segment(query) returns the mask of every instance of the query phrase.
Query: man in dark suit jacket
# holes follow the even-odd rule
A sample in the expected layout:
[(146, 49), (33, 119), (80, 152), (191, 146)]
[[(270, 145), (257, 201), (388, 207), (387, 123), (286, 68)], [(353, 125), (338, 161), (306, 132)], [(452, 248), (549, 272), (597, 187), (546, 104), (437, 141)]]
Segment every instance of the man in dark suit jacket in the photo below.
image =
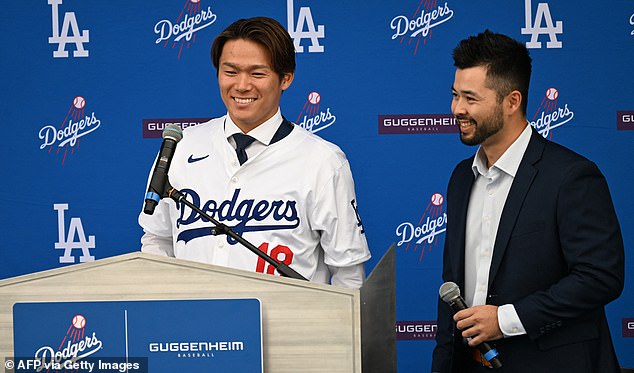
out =
[(619, 369), (603, 306), (620, 296), (624, 283), (624, 247), (618, 222), (605, 178), (594, 163), (568, 149), (545, 139), (526, 122), (526, 105), (531, 69), (531, 59), (524, 45), (508, 37), (488, 31), (460, 42), (453, 54), (456, 70), (453, 88), (452, 111), (459, 123), (461, 142), (479, 146), (476, 156), (458, 163), (450, 179), (447, 194), (448, 221), (444, 253), (443, 280), (455, 282), (462, 290), (468, 309), (454, 313), (448, 305), (439, 300), (437, 342), (433, 355), (432, 372), (482, 372), (491, 371), (474, 346), (486, 342), (496, 348), (503, 366), (497, 371), (519, 373), (573, 372), (578, 373), (618, 373)]

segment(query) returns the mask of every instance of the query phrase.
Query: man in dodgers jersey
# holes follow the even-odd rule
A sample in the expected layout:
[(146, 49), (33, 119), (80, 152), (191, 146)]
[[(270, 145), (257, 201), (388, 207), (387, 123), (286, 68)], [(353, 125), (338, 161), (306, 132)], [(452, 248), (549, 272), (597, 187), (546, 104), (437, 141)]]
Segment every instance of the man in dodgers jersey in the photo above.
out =
[[(357, 210), (353, 179), (345, 154), (336, 146), (283, 119), (279, 108), (282, 92), (290, 86), (294, 77), (295, 55), (293, 43), (287, 31), (276, 20), (258, 17), (236, 21), (216, 37), (212, 46), (212, 60), (217, 72), (220, 94), (229, 114), (197, 126), (186, 128), (173, 156), (169, 172), (170, 184), (187, 195), (187, 199), (275, 259), (288, 265), (309, 280), (338, 286), (356, 288), (361, 286), (365, 277), (364, 263), (371, 257)], [(264, 273), (274, 273), (274, 268), (249, 250), (225, 235), (211, 236), (212, 224), (187, 207), (164, 197), (158, 204), (153, 215), (140, 214), (139, 222), (145, 232), (141, 240), (143, 252), (152, 253)]]

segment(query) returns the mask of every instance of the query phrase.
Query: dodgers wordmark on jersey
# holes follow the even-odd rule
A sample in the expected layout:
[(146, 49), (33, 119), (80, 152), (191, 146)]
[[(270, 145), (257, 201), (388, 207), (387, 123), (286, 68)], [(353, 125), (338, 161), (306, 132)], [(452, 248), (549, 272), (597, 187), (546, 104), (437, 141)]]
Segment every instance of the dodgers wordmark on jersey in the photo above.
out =
[[(170, 184), (187, 195), (188, 199), (216, 220), (227, 225), (254, 245), (275, 259), (288, 265), (311, 281), (329, 283), (330, 275), (327, 266), (348, 267), (365, 262), (371, 257), (356, 206), (354, 185), (349, 165), (344, 153), (338, 147), (295, 125), (288, 136), (267, 146), (240, 167), (235, 151), (225, 135), (225, 116), (185, 130), (175, 152), (169, 172)], [(210, 228), (212, 224), (187, 207), (166, 198), (160, 201), (153, 215), (140, 214), (139, 222), (147, 234), (172, 239), (173, 247), (143, 245), (143, 251), (262, 273), (274, 273), (274, 268), (249, 250), (226, 235), (212, 236)]]

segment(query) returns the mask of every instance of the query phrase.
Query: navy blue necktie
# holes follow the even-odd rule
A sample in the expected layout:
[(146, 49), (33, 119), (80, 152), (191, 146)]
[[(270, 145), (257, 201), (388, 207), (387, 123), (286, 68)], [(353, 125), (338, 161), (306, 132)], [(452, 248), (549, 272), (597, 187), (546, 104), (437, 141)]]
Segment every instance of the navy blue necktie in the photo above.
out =
[(233, 134), (234, 141), (236, 142), (236, 153), (239, 161), (241, 165), (246, 162), (248, 158), (245, 150), (255, 139), (251, 136), (240, 133)]

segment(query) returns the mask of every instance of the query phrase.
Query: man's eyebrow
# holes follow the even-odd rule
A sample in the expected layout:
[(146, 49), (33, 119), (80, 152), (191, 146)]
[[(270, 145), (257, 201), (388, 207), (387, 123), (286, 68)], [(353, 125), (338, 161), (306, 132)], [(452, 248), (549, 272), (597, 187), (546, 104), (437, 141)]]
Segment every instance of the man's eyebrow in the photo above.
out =
[(452, 86), (451, 88), (452, 92), (458, 92), (462, 94), (467, 95), (473, 96), (477, 98), (481, 98), (481, 96), (477, 93), (474, 91), (468, 90), (464, 90), (460, 91), (456, 89)]
[(249, 65), (245, 66), (238, 64), (230, 62), (224, 62), (220, 65), (238, 69), (246, 70), (267, 69), (272, 69), (267, 65)]

